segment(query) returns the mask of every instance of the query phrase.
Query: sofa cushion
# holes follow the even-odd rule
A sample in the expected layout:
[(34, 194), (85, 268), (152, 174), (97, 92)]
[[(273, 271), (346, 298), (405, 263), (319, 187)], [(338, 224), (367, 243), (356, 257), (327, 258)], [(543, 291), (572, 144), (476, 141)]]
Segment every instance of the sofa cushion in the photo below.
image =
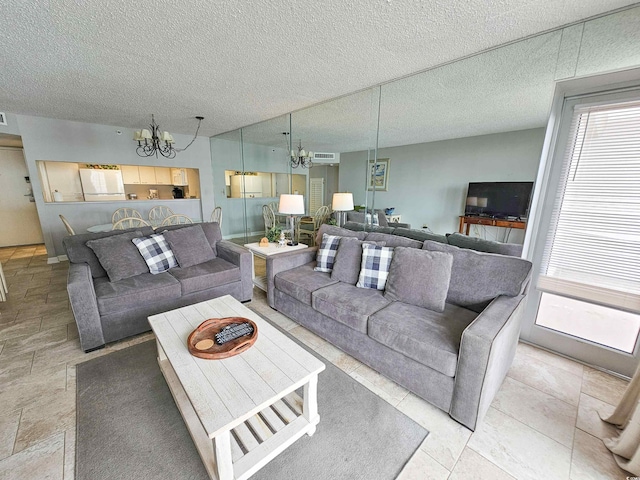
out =
[(401, 302), (393, 302), (388, 306), (378, 311), (369, 318), (368, 335), (375, 340), (404, 355), (449, 377), (453, 377), (456, 373), (457, 361), (461, 337), (464, 330), (476, 317), (477, 313), (448, 303), (442, 313), (437, 312)]
[(151, 234), (153, 235), (136, 238), (132, 240), (140, 252), (148, 266), (150, 273), (154, 274), (158, 274), (178, 266), (175, 256), (162, 234)]
[(151, 227), (142, 227), (124, 230), (93, 233), (79, 234), (67, 236), (63, 238), (63, 245), (68, 258), (71, 263), (87, 263), (90, 267), (92, 278), (106, 277), (107, 273), (103, 268), (93, 250), (86, 245), (86, 241), (118, 235), (134, 231), (141, 231), (143, 235), (148, 235), (154, 232)]
[(393, 248), (378, 246), (367, 243), (363, 243), (362, 248), (363, 249), (361, 267), (356, 287), (363, 288), (371, 288), (379, 290), (384, 290), (388, 276), (390, 264), (393, 257)]
[(443, 312), (450, 281), (453, 256), (449, 253), (428, 251), (405, 247), (397, 247), (394, 251), (386, 287), (385, 298), (394, 301), (400, 301), (439, 312)]
[(447, 234), (447, 239), (449, 244), (462, 248), (472, 249), (478, 251), (489, 253), (493, 253), (520, 257), (522, 254), (522, 245), (510, 243), (503, 243), (495, 241), (472, 237), (458, 233)]
[(312, 293), (320, 288), (337, 283), (337, 280), (332, 279), (329, 273), (320, 272), (314, 271), (315, 262), (310, 263), (278, 273), (274, 279), (275, 288), (307, 305), (312, 305)]
[(108, 315), (137, 308), (143, 305), (181, 297), (181, 284), (167, 272), (155, 275), (147, 273), (128, 278), (115, 282), (110, 282), (105, 278), (97, 278), (94, 283), (98, 307), (101, 316)]
[(197, 224), (189, 227), (167, 231), (162, 231), (173, 252), (180, 267), (184, 268), (209, 261), (216, 257), (205, 235), (201, 225)]
[(312, 305), (315, 310), (355, 330), (366, 334), (368, 317), (390, 303), (383, 295), (381, 291), (370, 289), (362, 289), (355, 286), (340, 282), (314, 291), (312, 295)]
[(137, 247), (133, 244), (132, 240), (143, 235), (141, 231), (134, 231), (87, 241), (86, 245), (93, 250), (102, 266), (106, 272), (111, 282), (115, 282), (144, 273), (148, 273), (149, 269), (145, 261)]
[(330, 273), (333, 269), (336, 253), (338, 249), (341, 237), (327, 234), (325, 233), (322, 237), (322, 241), (317, 253), (316, 258), (317, 264), (314, 270), (320, 272)]
[(447, 237), (443, 235), (436, 234), (421, 230), (399, 227), (394, 230), (394, 235), (402, 236), (422, 242), (425, 240), (429, 240), (437, 242), (447, 244)]
[(531, 262), (517, 257), (479, 252), (473, 250), (465, 249), (426, 240), (422, 249), (433, 251), (447, 252), (453, 254), (453, 261), (451, 277), (447, 298), (447, 302), (467, 308), (477, 312), (482, 311), (492, 300), (500, 295), (515, 296), (523, 293), (528, 283), (532, 266)]
[(363, 240), (367, 233), (363, 231), (357, 232), (344, 228), (326, 224), (320, 225), (320, 227), (316, 236), (316, 246), (321, 244), (323, 234), (327, 234), (332, 235), (343, 237), (354, 237)]
[[(215, 255), (217, 256), (217, 242), (222, 241), (222, 236), (219, 222), (203, 222), (198, 224), (202, 228), (207, 239)], [(181, 224), (179, 225), (169, 225), (161, 227), (161, 232), (191, 227), (195, 225), (189, 224)]]
[(181, 286), (182, 295), (187, 295), (192, 293), (201, 291), (221, 285), (236, 282), (242, 280), (239, 267), (218, 257), (211, 260), (187, 267), (178, 267), (172, 269), (168, 272), (179, 281)]
[[(332, 279), (354, 285), (357, 283), (361, 267), (362, 255), (362, 245), (365, 241), (359, 240), (356, 238), (344, 237), (340, 239), (331, 274)], [(385, 246), (385, 242), (368, 242), (376, 245)]]
[(365, 239), (368, 241), (379, 242), (384, 241), (388, 247), (409, 247), (421, 249), (423, 242), (395, 235), (377, 232), (371, 232), (367, 234)]

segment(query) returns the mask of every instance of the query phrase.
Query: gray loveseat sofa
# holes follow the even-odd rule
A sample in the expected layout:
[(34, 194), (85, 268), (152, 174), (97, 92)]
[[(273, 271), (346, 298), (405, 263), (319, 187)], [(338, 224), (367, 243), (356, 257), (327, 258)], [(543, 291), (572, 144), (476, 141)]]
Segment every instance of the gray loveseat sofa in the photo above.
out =
[[(252, 297), (252, 267), (251, 254), (245, 249), (222, 239), (218, 223), (204, 223), (194, 225), (180, 225), (163, 227), (161, 231), (192, 228), (196, 230), (182, 230), (183, 250), (182, 255), (184, 266), (179, 266), (158, 274), (152, 274), (131, 239), (154, 233), (151, 227), (146, 227), (92, 234), (82, 234), (65, 237), (63, 242), (70, 264), (67, 286), (71, 306), (78, 328), (82, 350), (86, 352), (101, 348), (107, 343), (150, 330), (147, 317), (162, 312), (228, 294), (240, 301), (249, 301)], [(86, 242), (107, 239), (106, 245), (99, 249), (91, 243), (101, 254), (100, 258)], [(193, 238), (203, 241), (194, 249)]]
[[(392, 260), (386, 291), (355, 287), (354, 274), (350, 280), (335, 276), (337, 265), (342, 261), (350, 262), (346, 257), (341, 258), (342, 238), (335, 260), (334, 270), (330, 273), (314, 271), (317, 247), (267, 258), (268, 301), (271, 306), (337, 346), (341, 349), (448, 413), (454, 419), (473, 430), (486, 412), (512, 363), (520, 331), (520, 316), (530, 277), (531, 263), (518, 257), (479, 252), (432, 241), (421, 242), (404, 237), (373, 232), (357, 232), (325, 225), (318, 232), (319, 241), (323, 233), (385, 243), (387, 247), (397, 247)], [(451, 256), (450, 279), (447, 285), (434, 284), (432, 272), (422, 268), (419, 262), (411, 261), (413, 249), (447, 253)], [(415, 298), (418, 286), (430, 282), (438, 289), (443, 288), (446, 295), (443, 312), (434, 311), (419, 305), (422, 301), (402, 301), (403, 293)], [(351, 258), (352, 268), (359, 269), (359, 258)], [(396, 257), (405, 259), (394, 267)], [(388, 295), (390, 288), (395, 295)]]

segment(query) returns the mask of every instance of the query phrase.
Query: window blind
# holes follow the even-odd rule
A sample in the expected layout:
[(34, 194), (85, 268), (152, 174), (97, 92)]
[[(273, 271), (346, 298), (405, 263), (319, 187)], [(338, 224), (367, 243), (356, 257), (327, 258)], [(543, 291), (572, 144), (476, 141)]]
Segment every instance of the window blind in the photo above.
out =
[(545, 247), (541, 274), (537, 285), (540, 290), (560, 294), (640, 313), (640, 102), (575, 107), (570, 128), (570, 137), (564, 157), (561, 177), (555, 199), (550, 231)]

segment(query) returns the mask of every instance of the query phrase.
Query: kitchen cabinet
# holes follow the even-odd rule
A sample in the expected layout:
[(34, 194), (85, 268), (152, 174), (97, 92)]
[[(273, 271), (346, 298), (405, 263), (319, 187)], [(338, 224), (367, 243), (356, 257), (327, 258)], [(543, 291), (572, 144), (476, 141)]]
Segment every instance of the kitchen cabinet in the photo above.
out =
[(188, 182), (187, 169), (183, 168), (171, 168), (172, 184), (175, 186), (188, 186), (189, 184)]
[(168, 167), (155, 167), (155, 171), (156, 183), (158, 185), (172, 185), (171, 169)]
[(139, 166), (137, 167), (139, 170), (140, 184), (156, 185), (156, 178), (155, 167), (147, 166)]
[(262, 181), (259, 176), (245, 175), (235, 175), (231, 177), (231, 198), (257, 198), (262, 197)]
[(140, 177), (138, 166), (125, 165), (121, 165), (120, 167), (122, 174), (124, 184), (141, 184)]

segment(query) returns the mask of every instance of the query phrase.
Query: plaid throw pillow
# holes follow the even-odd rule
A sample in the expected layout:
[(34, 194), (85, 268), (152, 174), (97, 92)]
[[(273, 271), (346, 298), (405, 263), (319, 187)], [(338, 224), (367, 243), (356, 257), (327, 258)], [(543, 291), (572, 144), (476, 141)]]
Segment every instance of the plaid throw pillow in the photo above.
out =
[(362, 258), (361, 269), (356, 287), (363, 288), (370, 288), (380, 290), (384, 290), (389, 272), (389, 268), (393, 254), (393, 248), (372, 245), (364, 243), (362, 246), (363, 251)]
[(179, 266), (172, 251), (162, 234), (152, 234), (149, 236), (141, 237), (132, 239), (132, 242), (136, 245), (148, 266), (151, 274), (158, 274), (164, 272), (171, 268)]
[(318, 265), (314, 269), (315, 271), (324, 272), (332, 272), (336, 254), (339, 245), (340, 237), (326, 234), (323, 234), (321, 246), (318, 251), (316, 260)]

